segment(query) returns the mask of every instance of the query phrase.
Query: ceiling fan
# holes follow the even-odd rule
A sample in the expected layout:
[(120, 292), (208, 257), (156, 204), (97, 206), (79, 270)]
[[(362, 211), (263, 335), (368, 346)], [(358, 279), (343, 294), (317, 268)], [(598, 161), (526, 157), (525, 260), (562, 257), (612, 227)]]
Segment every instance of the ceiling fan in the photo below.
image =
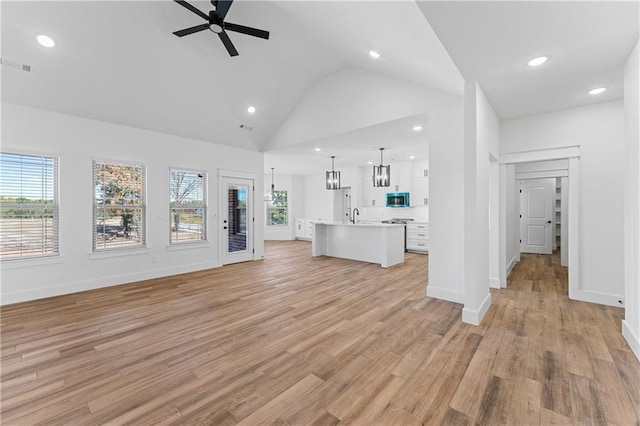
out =
[(227, 50), (231, 57), (237, 56), (238, 52), (235, 48), (225, 30), (237, 32), (265, 39), (269, 39), (269, 32), (254, 28), (226, 22), (224, 20), (234, 0), (210, 0), (216, 10), (210, 11), (208, 15), (183, 0), (174, 0), (174, 1), (207, 21), (207, 23), (173, 32), (176, 36), (181, 37), (208, 29), (217, 34)]

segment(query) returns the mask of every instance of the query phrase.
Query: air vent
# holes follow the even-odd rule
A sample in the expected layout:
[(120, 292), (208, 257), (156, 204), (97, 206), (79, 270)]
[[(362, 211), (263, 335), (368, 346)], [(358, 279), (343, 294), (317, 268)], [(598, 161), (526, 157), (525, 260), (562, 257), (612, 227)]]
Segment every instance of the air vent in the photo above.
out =
[(0, 58), (0, 64), (4, 66), (6, 66), (17, 69), (27, 72), (31, 72), (31, 66), (29, 65), (23, 64), (13, 61), (9, 60), (5, 58)]

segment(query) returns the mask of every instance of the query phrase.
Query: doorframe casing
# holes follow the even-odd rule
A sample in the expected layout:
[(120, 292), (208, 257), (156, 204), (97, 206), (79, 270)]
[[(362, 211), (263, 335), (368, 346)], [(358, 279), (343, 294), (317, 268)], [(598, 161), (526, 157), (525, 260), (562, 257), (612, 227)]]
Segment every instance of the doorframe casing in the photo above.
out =
[[(220, 220), (223, 216), (223, 211), (224, 201), (222, 197), (226, 197), (227, 195), (224, 189), (224, 178), (253, 180), (253, 198), (251, 201), (253, 204), (253, 214), (252, 219), (248, 224), (252, 229), (251, 236), (252, 240), (253, 254), (252, 260), (264, 259), (263, 248), (263, 242), (258, 248), (259, 242), (264, 241), (264, 233), (258, 234), (258, 230), (263, 228), (257, 227), (256, 223), (263, 224), (263, 214), (259, 213), (265, 209), (262, 200), (262, 190), (256, 191), (256, 188), (263, 188), (263, 183), (262, 178), (254, 173), (242, 171), (225, 169), (220, 168), (217, 175), (218, 181), (218, 201), (216, 222), (218, 237), (218, 257), (222, 266), (224, 266), (225, 235), (222, 231)], [(261, 194), (259, 198), (257, 194)], [(260, 205), (260, 210), (257, 206)]]
[(573, 299), (584, 300), (580, 293), (579, 256), (579, 226), (580, 182), (579, 178), (580, 172), (580, 145), (556, 148), (501, 154), (499, 159), (500, 167), (500, 199), (499, 206), (500, 210), (499, 245), (499, 278), (501, 287), (506, 287), (507, 279), (506, 251), (507, 243), (506, 227), (507, 217), (506, 194), (507, 190), (506, 171), (507, 165), (513, 165), (521, 163), (556, 160), (568, 160), (568, 228), (568, 276), (569, 298)]

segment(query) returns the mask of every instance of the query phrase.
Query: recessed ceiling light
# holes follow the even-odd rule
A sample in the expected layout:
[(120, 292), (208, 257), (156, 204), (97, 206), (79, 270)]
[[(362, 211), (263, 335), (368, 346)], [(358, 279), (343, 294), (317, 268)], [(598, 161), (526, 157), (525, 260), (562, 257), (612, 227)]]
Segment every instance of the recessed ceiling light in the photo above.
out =
[(48, 36), (44, 35), (39, 35), (35, 38), (38, 42), (38, 43), (45, 47), (53, 47), (55, 44), (54, 40)]
[(423, 127), (421, 125), (417, 125), (413, 127), (414, 132), (415, 131), (419, 131), (423, 129)]
[(252, 113), (251, 114), (255, 113), (256, 109), (254, 106), (249, 106), (247, 109), (248, 113)]
[(413, 155), (409, 156), (409, 159), (415, 159), (415, 157), (416, 156)]
[(588, 91), (587, 93), (591, 95), (595, 95), (600, 94), (607, 90), (606, 88), (602, 87), (598, 88), (596, 88)]
[(316, 153), (317, 152), (321, 151), (321, 148), (317, 147), (315, 149)]
[(549, 58), (546, 56), (542, 56), (533, 59), (528, 62), (528, 65), (532, 67), (538, 66), (544, 64)]
[(370, 49), (369, 54), (370, 56), (375, 59), (379, 59), (381, 56), (378, 52), (371, 50)]

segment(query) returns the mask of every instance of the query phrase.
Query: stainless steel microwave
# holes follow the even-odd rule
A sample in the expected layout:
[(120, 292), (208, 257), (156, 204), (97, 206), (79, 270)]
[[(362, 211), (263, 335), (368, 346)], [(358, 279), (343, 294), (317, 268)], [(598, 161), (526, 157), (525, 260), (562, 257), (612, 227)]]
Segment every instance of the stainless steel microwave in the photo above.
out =
[(410, 197), (408, 192), (398, 192), (394, 193), (386, 193), (386, 207), (410, 207)]

